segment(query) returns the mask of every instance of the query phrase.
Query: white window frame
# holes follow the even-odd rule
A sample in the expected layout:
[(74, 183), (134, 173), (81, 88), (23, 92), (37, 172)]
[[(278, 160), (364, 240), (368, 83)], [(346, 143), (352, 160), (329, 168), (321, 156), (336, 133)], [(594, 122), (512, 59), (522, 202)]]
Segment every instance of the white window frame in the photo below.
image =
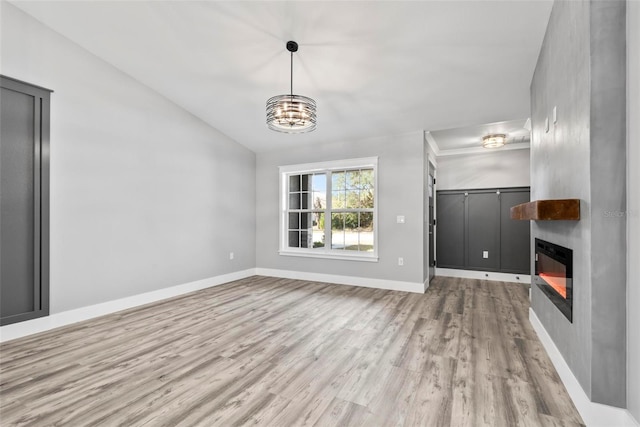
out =
[[(379, 199), (378, 176), (378, 157), (361, 158), (283, 166), (279, 166), (279, 204), (280, 230), (279, 255), (292, 256), (372, 262), (378, 262), (378, 248), (379, 244), (378, 225), (378, 209)], [(328, 236), (325, 229), (325, 241), (327, 245), (323, 248), (292, 248), (288, 246), (288, 188), (290, 175), (305, 174), (340, 171), (351, 169), (373, 169), (374, 179), (373, 235), (373, 252), (348, 251), (343, 249), (331, 249), (331, 226), (327, 227), (329, 231)], [(325, 213), (326, 220), (330, 225), (332, 208), (331, 203), (331, 179), (327, 179), (327, 197)]]

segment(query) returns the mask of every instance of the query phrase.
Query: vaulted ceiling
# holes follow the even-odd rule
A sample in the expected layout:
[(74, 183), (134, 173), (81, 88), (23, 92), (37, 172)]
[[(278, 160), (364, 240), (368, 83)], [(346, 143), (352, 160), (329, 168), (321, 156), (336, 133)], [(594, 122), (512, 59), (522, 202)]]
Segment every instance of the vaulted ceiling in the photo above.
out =
[[(551, 9), (552, 1), (294, 1), (76, 1), (12, 2), (19, 8), (167, 98), (240, 143), (257, 152), (329, 141), (341, 141), (421, 130), (439, 130), (521, 119), (529, 117), (529, 87)], [(294, 56), (294, 92), (314, 98), (318, 105), (318, 130), (308, 134), (288, 135), (268, 130), (265, 123), (265, 101), (272, 96), (289, 92), (289, 54), (285, 48), (286, 40), (296, 40), (301, 48)]]

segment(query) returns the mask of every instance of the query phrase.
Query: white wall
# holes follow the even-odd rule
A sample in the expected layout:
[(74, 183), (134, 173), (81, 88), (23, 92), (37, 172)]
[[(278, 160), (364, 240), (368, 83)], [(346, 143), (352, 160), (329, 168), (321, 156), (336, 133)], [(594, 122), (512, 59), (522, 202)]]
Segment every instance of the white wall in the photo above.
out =
[(639, 423), (640, 421), (640, 334), (638, 330), (640, 322), (640, 265), (638, 261), (640, 257), (640, 120), (640, 82), (638, 78), (640, 74), (640, 1), (628, 0), (627, 5), (627, 103), (627, 124), (628, 128), (627, 151), (627, 207), (628, 211), (627, 220), (627, 327), (627, 395), (628, 409)]
[[(300, 147), (296, 149), (258, 154), (256, 175), (257, 235), (256, 259), (258, 268), (274, 269), (312, 273), (325, 273), (337, 275), (372, 278), (423, 284), (423, 135), (421, 131), (402, 135), (361, 140)], [(278, 254), (279, 237), (278, 181), (278, 166), (373, 156), (378, 156), (378, 237), (379, 262), (375, 263), (344, 260), (323, 259), (282, 256)], [(396, 224), (396, 215), (405, 215), (406, 224)], [(398, 257), (404, 257), (404, 266), (397, 266)]]
[[(255, 267), (255, 155), (182, 109), (6, 2), (2, 2), (1, 74), (54, 90), (51, 102), (51, 284), (51, 313), (58, 312)], [(229, 261), (229, 251), (235, 251), (235, 260)]]
[(437, 160), (437, 190), (470, 189), (530, 186), (530, 149), (510, 150), (498, 150), (477, 154), (439, 156)]

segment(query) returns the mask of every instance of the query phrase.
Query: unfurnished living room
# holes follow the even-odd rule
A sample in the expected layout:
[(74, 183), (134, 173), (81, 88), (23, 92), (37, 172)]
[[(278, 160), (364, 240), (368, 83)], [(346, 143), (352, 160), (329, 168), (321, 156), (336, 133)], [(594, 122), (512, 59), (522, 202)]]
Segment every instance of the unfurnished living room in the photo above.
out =
[(640, 0), (426, 1), (0, 1), (0, 269), (0, 426), (576, 426), (639, 427), (640, 411)]

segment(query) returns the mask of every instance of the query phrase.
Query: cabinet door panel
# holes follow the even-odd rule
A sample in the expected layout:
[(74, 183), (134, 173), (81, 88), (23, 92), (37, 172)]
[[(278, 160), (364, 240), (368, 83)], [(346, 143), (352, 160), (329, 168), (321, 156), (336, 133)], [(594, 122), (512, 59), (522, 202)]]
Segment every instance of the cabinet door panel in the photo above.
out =
[(467, 200), (468, 228), (468, 261), (467, 266), (472, 269), (489, 270), (496, 271), (499, 267), (499, 234), (500, 230), (499, 225), (499, 204), (498, 195), (494, 192), (489, 192), (485, 193), (469, 193)]
[(437, 223), (436, 228), (436, 262), (438, 267), (451, 268), (464, 268), (465, 263), (464, 256), (465, 202), (465, 197), (463, 193), (451, 194), (445, 194), (437, 193), (436, 210), (437, 214), (436, 219)]

